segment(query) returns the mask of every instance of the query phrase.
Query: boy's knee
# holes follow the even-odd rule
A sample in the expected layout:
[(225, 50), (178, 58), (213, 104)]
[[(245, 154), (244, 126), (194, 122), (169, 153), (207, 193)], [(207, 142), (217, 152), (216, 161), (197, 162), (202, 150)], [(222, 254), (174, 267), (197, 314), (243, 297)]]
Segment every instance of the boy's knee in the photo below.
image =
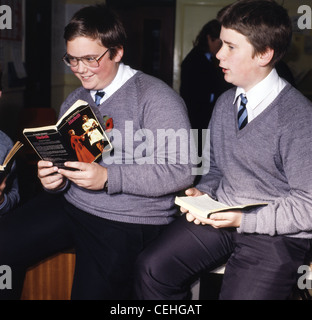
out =
[(155, 267), (152, 261), (153, 260), (153, 256), (148, 252), (144, 252), (140, 254), (136, 262), (135, 269), (135, 274), (138, 280), (142, 279), (142, 277), (149, 277), (154, 267)]

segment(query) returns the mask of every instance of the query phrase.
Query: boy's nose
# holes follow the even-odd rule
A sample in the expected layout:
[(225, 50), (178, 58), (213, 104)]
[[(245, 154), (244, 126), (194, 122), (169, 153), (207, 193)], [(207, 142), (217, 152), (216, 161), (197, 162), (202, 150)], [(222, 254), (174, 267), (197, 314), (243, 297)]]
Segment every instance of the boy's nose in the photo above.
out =
[(216, 56), (217, 59), (221, 61), (222, 59), (222, 46), (217, 53)]
[(82, 73), (86, 71), (87, 67), (81, 60), (78, 60), (77, 71), (80, 73)]

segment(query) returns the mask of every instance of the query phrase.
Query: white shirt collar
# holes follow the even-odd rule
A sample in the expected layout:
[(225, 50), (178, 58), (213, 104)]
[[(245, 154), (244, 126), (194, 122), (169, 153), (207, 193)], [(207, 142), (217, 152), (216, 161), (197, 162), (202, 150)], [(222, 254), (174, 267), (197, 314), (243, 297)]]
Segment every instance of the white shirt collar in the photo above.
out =
[(235, 98), (233, 103), (235, 103), (238, 96), (242, 93), (246, 95), (248, 101), (247, 105), (248, 115), (248, 121), (250, 121), (262, 112), (277, 96), (286, 85), (288, 83), (284, 79), (280, 78), (275, 68), (274, 68), (265, 79), (264, 79), (257, 84), (246, 93), (243, 88), (238, 87), (236, 90)]
[[(137, 70), (135, 70), (128, 66), (123, 63), (120, 63), (118, 69), (117, 73), (115, 77), (111, 83), (105, 88), (102, 89), (105, 93), (104, 97), (101, 99), (101, 103), (102, 103), (106, 100), (114, 93), (126, 82), (134, 75), (136, 74)], [(94, 101), (95, 99), (95, 95), (98, 90), (90, 90), (90, 93), (93, 99)]]
[(270, 93), (275, 87), (278, 81), (279, 77), (275, 68), (269, 73), (269, 75), (257, 84), (247, 92), (245, 92), (243, 88), (239, 87), (237, 87), (234, 101), (234, 104), (238, 96), (242, 93), (246, 95), (248, 102), (249, 105), (254, 107), (258, 105), (261, 101), (265, 99), (266, 96), (270, 94)]

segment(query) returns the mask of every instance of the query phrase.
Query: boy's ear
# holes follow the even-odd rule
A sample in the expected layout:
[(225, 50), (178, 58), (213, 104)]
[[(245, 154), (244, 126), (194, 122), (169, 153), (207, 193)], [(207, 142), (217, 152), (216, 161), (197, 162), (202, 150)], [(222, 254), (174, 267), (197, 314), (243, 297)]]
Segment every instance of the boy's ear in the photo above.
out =
[(121, 61), (124, 53), (124, 51), (123, 47), (121, 47), (117, 49), (117, 52), (114, 59), (115, 62), (118, 63)]
[(261, 67), (265, 67), (265, 66), (269, 65), (274, 55), (274, 50), (271, 48), (267, 47), (265, 52), (259, 54), (258, 58), (259, 64)]

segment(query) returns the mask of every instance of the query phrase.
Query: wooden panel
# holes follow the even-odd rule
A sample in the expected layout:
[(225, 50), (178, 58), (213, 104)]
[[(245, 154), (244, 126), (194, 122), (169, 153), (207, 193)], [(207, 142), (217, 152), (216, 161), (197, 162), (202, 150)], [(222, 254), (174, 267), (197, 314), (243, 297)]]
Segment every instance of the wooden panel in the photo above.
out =
[(75, 254), (71, 253), (61, 253), (46, 260), (35, 266), (28, 271), (26, 275), (22, 296), (22, 300), (68, 300), (70, 299), (75, 263)]

